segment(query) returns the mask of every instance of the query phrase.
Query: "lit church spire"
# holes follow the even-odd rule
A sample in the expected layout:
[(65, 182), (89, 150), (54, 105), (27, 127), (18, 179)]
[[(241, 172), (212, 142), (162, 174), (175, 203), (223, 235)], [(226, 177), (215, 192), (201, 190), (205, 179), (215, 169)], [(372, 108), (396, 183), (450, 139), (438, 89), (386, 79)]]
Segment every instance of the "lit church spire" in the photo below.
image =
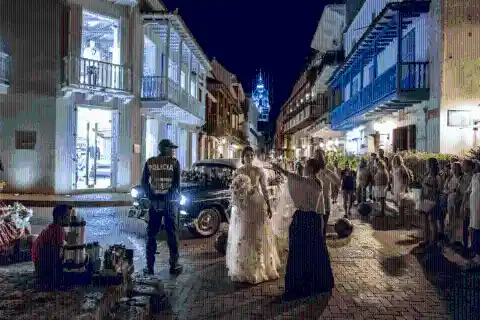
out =
[(265, 122), (269, 120), (270, 104), (270, 95), (269, 91), (265, 87), (264, 78), (260, 70), (257, 78), (254, 82), (252, 97), (253, 102), (258, 110), (260, 115), (259, 116), (259, 121), (263, 121)]

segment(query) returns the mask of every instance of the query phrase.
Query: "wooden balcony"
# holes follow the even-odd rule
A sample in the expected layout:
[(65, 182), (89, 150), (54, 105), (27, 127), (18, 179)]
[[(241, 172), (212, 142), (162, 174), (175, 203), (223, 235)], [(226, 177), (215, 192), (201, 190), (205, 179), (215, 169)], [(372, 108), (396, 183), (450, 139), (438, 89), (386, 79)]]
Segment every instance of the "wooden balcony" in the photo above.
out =
[(148, 109), (152, 112), (158, 112), (164, 114), (167, 118), (170, 117), (181, 122), (196, 125), (202, 124), (205, 120), (205, 104), (193, 97), (176, 82), (169, 78), (162, 76), (143, 76), (141, 83), (141, 92), (142, 108)]
[[(371, 83), (363, 88), (349, 99), (341, 104), (332, 111), (332, 128), (338, 130), (344, 130), (356, 125), (360, 124), (360, 121), (368, 120), (368, 115), (373, 114), (379, 115), (386, 113), (397, 111), (429, 98), (429, 66), (428, 62), (405, 62), (391, 67), (378, 77)], [(401, 77), (399, 90), (397, 87), (397, 68), (400, 68), (400, 73)]]
[(64, 69), (63, 90), (68, 92), (75, 91), (90, 93), (94, 93), (122, 97), (132, 97), (131, 69), (125, 66), (73, 56), (64, 57)]

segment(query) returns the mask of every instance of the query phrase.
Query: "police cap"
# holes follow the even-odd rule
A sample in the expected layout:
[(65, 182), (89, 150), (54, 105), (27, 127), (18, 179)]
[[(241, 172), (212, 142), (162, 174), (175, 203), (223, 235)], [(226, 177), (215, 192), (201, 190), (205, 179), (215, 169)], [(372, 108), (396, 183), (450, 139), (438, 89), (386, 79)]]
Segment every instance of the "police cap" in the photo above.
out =
[(175, 149), (179, 147), (178, 146), (174, 144), (171, 140), (167, 139), (162, 139), (159, 144), (158, 146), (159, 150), (169, 148)]

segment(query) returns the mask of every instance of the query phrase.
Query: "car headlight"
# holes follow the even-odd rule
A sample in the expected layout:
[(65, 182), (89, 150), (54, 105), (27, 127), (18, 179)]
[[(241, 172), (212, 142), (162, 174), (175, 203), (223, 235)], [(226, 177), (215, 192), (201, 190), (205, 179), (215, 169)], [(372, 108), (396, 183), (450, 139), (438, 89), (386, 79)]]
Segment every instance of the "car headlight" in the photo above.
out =
[(188, 199), (183, 195), (181, 195), (180, 201), (180, 205), (183, 206), (186, 204)]
[(131, 193), (132, 198), (137, 198), (139, 194), (139, 191), (137, 189), (133, 189), (132, 188)]

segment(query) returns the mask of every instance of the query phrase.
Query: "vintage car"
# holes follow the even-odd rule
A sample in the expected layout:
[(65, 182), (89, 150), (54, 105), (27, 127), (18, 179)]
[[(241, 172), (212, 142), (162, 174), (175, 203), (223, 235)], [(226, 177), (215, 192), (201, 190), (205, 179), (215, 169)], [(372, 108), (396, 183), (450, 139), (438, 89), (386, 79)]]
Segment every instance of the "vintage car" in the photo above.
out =
[[(187, 227), (192, 234), (202, 237), (209, 237), (217, 233), (222, 222), (228, 222), (227, 213), (231, 200), (230, 184), (232, 180), (233, 173), (241, 164), (240, 159), (212, 159), (208, 160), (202, 160), (195, 163), (190, 173), (184, 174), (184, 177), (188, 177), (182, 184), (182, 196), (183, 201), (180, 211), (180, 224)], [(266, 169), (268, 170), (270, 196), (274, 195), (275, 185), (279, 184), (280, 175), (270, 169)]]

